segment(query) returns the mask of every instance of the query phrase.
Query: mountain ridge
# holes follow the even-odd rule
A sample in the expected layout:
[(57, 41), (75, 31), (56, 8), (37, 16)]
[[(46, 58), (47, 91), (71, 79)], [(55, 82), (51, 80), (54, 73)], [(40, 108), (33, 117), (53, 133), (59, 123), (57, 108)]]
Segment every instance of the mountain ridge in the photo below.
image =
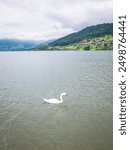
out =
[(0, 51), (6, 51), (10, 50), (13, 51), (13, 50), (17, 51), (21, 50), (25, 50), (36, 47), (39, 43), (37, 41), (27, 40), (23, 40), (13, 39), (9, 39), (5, 38), (7, 39), (0, 39)]

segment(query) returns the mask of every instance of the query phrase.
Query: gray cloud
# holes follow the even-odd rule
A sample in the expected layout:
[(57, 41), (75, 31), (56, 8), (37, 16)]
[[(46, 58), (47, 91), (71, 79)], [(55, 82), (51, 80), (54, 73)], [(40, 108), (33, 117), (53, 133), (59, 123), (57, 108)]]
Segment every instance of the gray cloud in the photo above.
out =
[(0, 0), (0, 11), (1, 9), (0, 18), (0, 38), (6, 38), (31, 39), (38, 40), (45, 39), (49, 39), (63, 36), (68, 34), (79, 30), (89, 25), (90, 25), (107, 22), (112, 22), (112, 16), (113, 16), (112, 12), (113, 8), (112, 4), (112, 0), (56, 0), (58, 1), (52, 0), (21, 0), (23, 1), (15, 0)]

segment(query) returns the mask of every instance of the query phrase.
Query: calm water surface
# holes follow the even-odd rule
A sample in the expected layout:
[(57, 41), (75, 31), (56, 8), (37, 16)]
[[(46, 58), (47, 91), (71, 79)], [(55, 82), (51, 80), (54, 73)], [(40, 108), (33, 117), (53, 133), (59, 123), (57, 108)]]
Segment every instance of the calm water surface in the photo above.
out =
[[(112, 96), (112, 51), (100, 51), (98, 52), (0, 52), (0, 150), (112, 150)], [(56, 105), (43, 103), (42, 97), (49, 98), (53, 97), (58, 98), (62, 92), (67, 92), (68, 96), (64, 97), (64, 101), (61, 105)]]

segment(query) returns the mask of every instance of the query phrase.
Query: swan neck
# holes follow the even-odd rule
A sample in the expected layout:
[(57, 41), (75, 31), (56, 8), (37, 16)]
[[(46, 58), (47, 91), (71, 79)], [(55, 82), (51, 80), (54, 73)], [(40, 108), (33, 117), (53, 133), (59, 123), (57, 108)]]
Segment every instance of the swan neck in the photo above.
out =
[(63, 95), (61, 93), (60, 97), (60, 101), (63, 102)]

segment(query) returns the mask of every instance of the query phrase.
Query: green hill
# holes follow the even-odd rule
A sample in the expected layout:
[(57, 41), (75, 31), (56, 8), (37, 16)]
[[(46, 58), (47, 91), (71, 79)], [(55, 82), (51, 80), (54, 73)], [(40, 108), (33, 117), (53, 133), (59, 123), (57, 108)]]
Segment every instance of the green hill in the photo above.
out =
[(113, 46), (113, 23), (106, 23), (102, 24), (99, 24), (94, 26), (90, 26), (85, 28), (82, 30), (78, 32), (73, 33), (61, 38), (50, 43), (46, 46), (40, 47), (37, 49), (44, 50), (106, 50), (111, 50)]

